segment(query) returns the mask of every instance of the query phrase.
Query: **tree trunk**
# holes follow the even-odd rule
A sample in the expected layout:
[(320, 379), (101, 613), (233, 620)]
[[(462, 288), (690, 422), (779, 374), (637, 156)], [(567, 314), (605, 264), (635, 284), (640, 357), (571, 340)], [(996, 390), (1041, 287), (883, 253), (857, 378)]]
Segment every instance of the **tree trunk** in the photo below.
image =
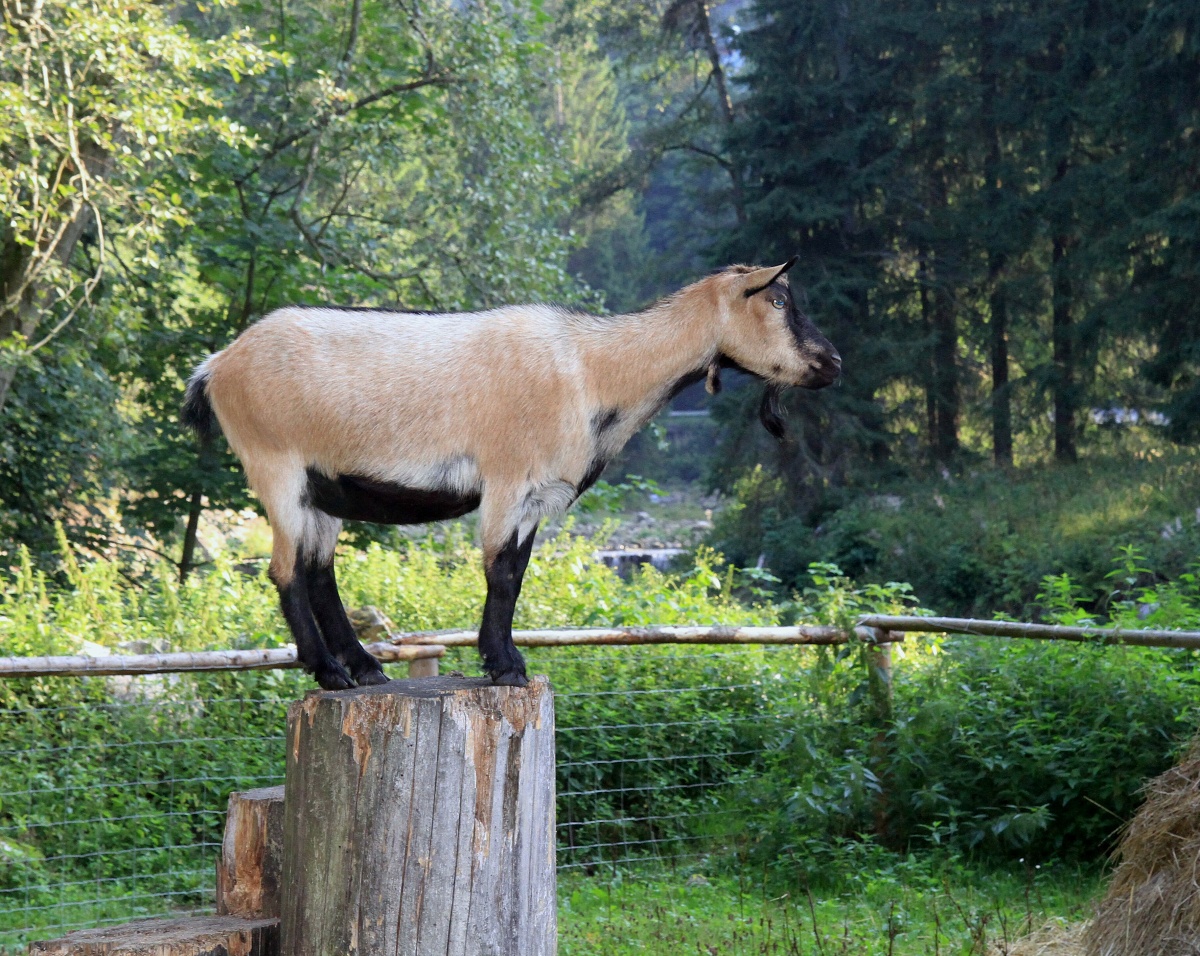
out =
[(278, 956), (278, 920), (250, 920), (234, 917), (199, 917), (166, 920), (146, 920), (72, 933), (57, 940), (30, 943), (28, 956)]
[[(47, 307), (45, 290), (35, 275), (15, 307), (6, 309), (0, 304), (0, 347), (17, 333), (28, 343), (33, 340), (43, 313)], [(7, 230), (4, 234), (4, 245), (0, 252), (0, 302), (7, 300), (29, 278), (30, 270), (36, 268), (29, 248), (19, 245)], [(77, 244), (92, 220), (91, 207), (80, 205), (52, 254), (66, 267)], [(2, 413), (16, 373), (16, 364), (0, 364), (0, 413)]]
[(1076, 434), (1076, 414), (1077, 398), (1075, 386), (1074, 350), (1074, 335), (1072, 313), (1072, 286), (1064, 262), (1069, 246), (1069, 238), (1056, 234), (1052, 241), (1052, 319), (1053, 373), (1052, 384), (1054, 415), (1054, 437), (1055, 459), (1061, 462), (1077, 461)]
[(997, 256), (989, 270), (991, 291), (989, 299), (990, 309), (990, 358), (992, 379), (991, 388), (991, 413), (994, 463), (1001, 467), (1011, 467), (1013, 463), (1013, 444), (1011, 414), (1011, 397), (1009, 384), (1008, 321), (1008, 309), (1007, 296), (1001, 276), (1003, 258)]
[(996, 225), (1003, 201), (1001, 132), (996, 112), (997, 104), (1003, 94), (998, 74), (998, 58), (995, 43), (998, 26), (993, 12), (986, 8), (980, 16), (980, 81), (985, 134), (989, 143), (985, 170), (989, 219), (986, 241), (988, 246), (988, 280), (990, 320), (991, 418), (994, 463), (1000, 467), (1012, 467), (1013, 447), (1009, 377), (1008, 327), (1009, 321), (1007, 291), (1004, 285), (1004, 272), (1007, 262), (1006, 247), (1011, 238), (997, 231)]
[(283, 953), (293, 956), (378, 956), (402, 953), (448, 956), (552, 956), (556, 948), (553, 700), (546, 678), (534, 678), (527, 688), (496, 687), (484, 680), (446, 677), (400, 682), (342, 692), (313, 692), (289, 707), (284, 839)]
[(933, 351), (936, 417), (936, 430), (934, 446), (936, 459), (944, 463), (949, 462), (958, 452), (958, 434), (957, 429), (959, 408), (957, 350), (957, 328), (953, 303), (947, 290), (940, 287), (933, 293), (933, 319), (934, 341)]
[(936, 447), (937, 423), (936, 380), (935, 361), (933, 344), (935, 339), (929, 283), (929, 273), (927, 260), (923, 257), (919, 260), (918, 293), (925, 340), (927, 344), (919, 359), (920, 366), (923, 370), (925, 401), (926, 423), (929, 447), (932, 451)]
[(200, 489), (196, 488), (191, 495), (187, 522), (179, 567), (179, 580), (181, 584), (185, 582), (194, 564), (194, 554), (197, 542), (198, 530), (198, 522), (202, 512), (202, 502), (203, 496)]
[[(733, 109), (726, 76), (712, 29), (709, 8), (707, 0), (695, 0), (697, 24), (700, 30), (710, 64), (711, 72), (716, 86), (718, 102), (722, 122), (727, 132), (733, 125)], [(726, 168), (731, 180), (733, 201), (737, 222), (743, 225), (746, 221), (745, 201), (740, 171), (735, 163), (731, 160)]]

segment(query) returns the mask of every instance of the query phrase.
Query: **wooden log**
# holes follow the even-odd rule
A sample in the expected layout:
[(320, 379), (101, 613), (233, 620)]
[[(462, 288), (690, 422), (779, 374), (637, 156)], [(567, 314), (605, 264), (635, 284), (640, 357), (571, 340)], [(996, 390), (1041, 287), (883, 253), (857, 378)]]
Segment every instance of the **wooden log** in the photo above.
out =
[(556, 923), (553, 698), (547, 679), (534, 676), (527, 688), (495, 687), (485, 680), (437, 676), (339, 692), (314, 692), (289, 707), (284, 840), (282, 952), (290, 956), (485, 956), (552, 956), (556, 951)]
[[(836, 645), (848, 643), (852, 637), (842, 628), (818, 625), (802, 625), (782, 627), (727, 626), (670, 626), (513, 630), (514, 644), (529, 647), (548, 647), (590, 645), (713, 644), (718, 645)], [(439, 645), (447, 647), (475, 646), (478, 633), (472, 629), (400, 633), (393, 635), (392, 640), (402, 647)], [(903, 642), (904, 633), (878, 631), (874, 628), (860, 627), (854, 630), (854, 639), (870, 643), (876, 642), (882, 633), (888, 641)]]
[(217, 862), (216, 906), (218, 915), (231, 915), (249, 918), (278, 918), (280, 914), (280, 896), (283, 844), (284, 786), (280, 786), (230, 793), (221, 852)]
[(916, 633), (938, 633), (1092, 643), (1102, 645), (1121, 644), (1150, 647), (1200, 649), (1200, 632), (1104, 627), (1080, 627), (1016, 622), (930, 617), (869, 615), (859, 619), (859, 626), (898, 630)]
[(277, 956), (279, 949), (279, 920), (251, 920), (227, 916), (156, 920), (143, 920), (125, 924), (75, 932), (55, 940), (30, 943), (28, 950), (29, 956)]

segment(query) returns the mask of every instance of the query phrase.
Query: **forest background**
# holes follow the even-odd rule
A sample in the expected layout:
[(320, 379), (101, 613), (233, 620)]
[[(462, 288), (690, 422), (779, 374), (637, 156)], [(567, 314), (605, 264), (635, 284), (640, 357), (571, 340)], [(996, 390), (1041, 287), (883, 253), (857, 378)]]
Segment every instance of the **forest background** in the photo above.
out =
[[(630, 312), (728, 262), (776, 263), (800, 254), (793, 278), (846, 363), (839, 387), (787, 396), (789, 440), (777, 445), (755, 421), (761, 386), (732, 376), (719, 397), (688, 393), (661, 419), (613, 463), (574, 531), (599, 516), (684, 515), (697, 532), (673, 576), (649, 571), (625, 583), (587, 559), (613, 527), (596, 523), (593, 540), (552, 533), (534, 561), (521, 624), (849, 622), (861, 610), (923, 607), (943, 613), (1200, 628), (1200, 468), (1193, 451), (1200, 434), (1200, 7), (1185, 0), (535, 0), (150, 3), (146, 0), (0, 0), (0, 654), (49, 653), (138, 640), (175, 648), (275, 645), (286, 640), (262, 570), (263, 533), (236, 463), (222, 447), (202, 455), (177, 422), (185, 380), (194, 365), (278, 305), (328, 303), (453, 311), (524, 301), (561, 301), (589, 311)], [(854, 656), (795, 658), (791, 693), (750, 691), (710, 713), (694, 752), (759, 754), (696, 771), (737, 785), (739, 834), (721, 834), (735, 873), (769, 867), (780, 881), (847, 879), (879, 908), (962, 879), (983, 887), (991, 877), (875, 852), (949, 847), (998, 859), (1096, 863), (1137, 804), (1140, 783), (1168, 765), (1197, 726), (1195, 655), (1131, 649), (984, 646), (949, 639), (908, 652), (896, 674), (896, 721), (883, 771)], [(348, 586), (355, 602), (379, 601), (401, 627), (471, 626), (482, 593), (476, 556), (457, 527), (416, 541), (361, 526), (348, 529)], [(139, 729), (75, 723), (48, 731), (36, 713), (76, 691), (36, 680), (0, 687), (10, 754), (62, 739), (108, 741)], [(0, 803), (4, 833), (0, 891), (61, 897), (42, 860), (82, 852), (33, 839), (35, 812)], [(689, 682), (773, 687), (773, 659), (674, 665)], [(655, 676), (544, 660), (560, 689)], [(231, 741), (206, 759), (277, 774), (276, 758)], [(892, 786), (892, 829), (866, 842), (884, 769)], [(1017, 909), (1050, 885), (1028, 873), (1004, 883)], [(601, 760), (622, 742), (578, 740), (574, 763)], [(68, 784), (90, 767), (14, 763)], [(762, 707), (787, 717), (782, 737), (747, 722)], [(913, 939), (940, 932), (936, 906), (913, 922)], [(642, 713), (648, 727), (675, 726), (695, 713)], [(610, 914), (581, 888), (564, 905)], [(165, 828), (178, 808), (142, 797)], [(626, 719), (613, 704), (587, 717), (602, 725)], [(1085, 897), (1095, 882), (1055, 878)], [(647, 770), (647, 792), (671, 783)], [(218, 792), (185, 795), (215, 807)], [(60, 812), (50, 787), (44, 818)]]
[(176, 418), (188, 370), (260, 316), (285, 303), (331, 303), (455, 310), (542, 299), (629, 312), (729, 261), (780, 262), (796, 252), (810, 311), (846, 357), (841, 388), (789, 396), (792, 440), (776, 447), (752, 425), (757, 389), (746, 382), (711, 404), (717, 430), (635, 465), (664, 482), (733, 496), (710, 541), (740, 564), (766, 563), (789, 587), (804, 583), (811, 560), (835, 560), (852, 574), (909, 580), (938, 611), (1030, 612), (1045, 574), (1069, 571), (1095, 601), (1117, 546), (1136, 544), (1174, 574), (1194, 555), (1196, 476), (1187, 453), (1200, 430), (1200, 219), (1197, 215), (1200, 89), (1196, 8), (1187, 2), (850, 2), (490, 3), (178, 4), (4, 0), (0, 61), (0, 554), (26, 545), (44, 567), (55, 567), (55, 522), (91, 553), (124, 560), (157, 555), (189, 570), (200, 511), (249, 505), (236, 464), (225, 454), (202, 458)]

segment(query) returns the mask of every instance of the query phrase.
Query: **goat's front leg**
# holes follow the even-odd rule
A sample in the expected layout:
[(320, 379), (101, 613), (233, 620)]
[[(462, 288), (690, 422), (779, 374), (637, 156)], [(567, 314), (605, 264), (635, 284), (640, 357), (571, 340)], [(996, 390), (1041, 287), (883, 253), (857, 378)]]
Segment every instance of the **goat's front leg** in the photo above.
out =
[(483, 660), (483, 666), (495, 685), (527, 686), (525, 662), (512, 640), (512, 625), (516, 602), (520, 594), (524, 574), (529, 562), (536, 533), (536, 525), (521, 541), (518, 530), (514, 530), (507, 543), (494, 554), (490, 555), (485, 551), (485, 573), (487, 584), (487, 593), (479, 635), (478, 648)]

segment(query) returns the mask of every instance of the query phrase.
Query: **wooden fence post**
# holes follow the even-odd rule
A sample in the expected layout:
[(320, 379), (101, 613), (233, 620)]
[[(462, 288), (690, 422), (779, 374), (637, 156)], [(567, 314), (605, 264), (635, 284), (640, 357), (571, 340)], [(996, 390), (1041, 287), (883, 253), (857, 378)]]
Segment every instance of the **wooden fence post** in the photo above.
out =
[(373, 956), (384, 953), (453, 956), (554, 956), (556, 945), (553, 698), (546, 678), (534, 677), (527, 688), (495, 687), (486, 680), (438, 677), (332, 692), (315, 691), (289, 707), (284, 819), (283, 907), (281, 925), (282, 956)]
[(870, 722), (874, 732), (871, 745), (870, 764), (879, 786), (874, 809), (874, 834), (881, 844), (890, 847), (896, 842), (891, 818), (889, 769), (891, 754), (890, 734), (894, 727), (894, 707), (892, 673), (892, 633), (874, 628), (875, 640), (864, 648), (864, 660), (867, 672), (867, 686), (870, 711)]
[(410, 661), (408, 665), (408, 677), (414, 679), (432, 677), (437, 677), (439, 674), (439, 659), (436, 657), (427, 657), (425, 658), (415, 658)]

